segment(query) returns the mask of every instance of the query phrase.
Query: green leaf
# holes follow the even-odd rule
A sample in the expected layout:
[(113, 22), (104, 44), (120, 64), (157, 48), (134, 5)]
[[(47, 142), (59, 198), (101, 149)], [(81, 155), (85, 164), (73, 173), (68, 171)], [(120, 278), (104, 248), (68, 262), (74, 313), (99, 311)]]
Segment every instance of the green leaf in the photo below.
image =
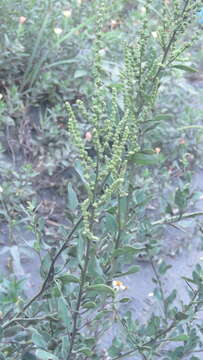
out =
[(178, 207), (181, 214), (182, 214), (183, 211), (187, 205), (188, 191), (188, 189), (183, 189), (182, 191), (179, 187), (176, 191), (175, 196), (175, 203)]
[(66, 284), (67, 283), (79, 283), (80, 281), (75, 275), (69, 274), (68, 273), (63, 275), (62, 275), (58, 277), (56, 277), (62, 281), (62, 282)]
[(161, 264), (159, 266), (158, 270), (161, 275), (164, 275), (167, 271), (167, 270), (171, 268), (172, 266), (165, 263), (166, 262), (162, 260)]
[(143, 134), (144, 134), (149, 131), (153, 130), (155, 128), (159, 125), (159, 121), (154, 121), (152, 122), (151, 120), (151, 125), (146, 127), (146, 128), (143, 129)]
[(80, 78), (86, 76), (87, 76), (87, 71), (85, 70), (76, 70), (76, 71), (74, 75), (74, 79)]
[(42, 348), (46, 349), (47, 347), (47, 343), (44, 339), (42, 335), (34, 328), (33, 329), (32, 327), (28, 329), (32, 332), (32, 342), (37, 346), (41, 348)]
[(95, 278), (100, 278), (99, 282), (102, 282), (104, 277), (103, 271), (98, 258), (97, 258), (95, 254), (90, 254), (90, 260), (88, 266), (88, 275)]
[(84, 343), (85, 343), (87, 347), (92, 347), (96, 344), (97, 340), (95, 337), (87, 337), (84, 339)]
[(160, 328), (160, 317), (153, 314), (152, 313), (152, 317), (149, 320), (147, 327), (147, 331), (146, 334), (151, 337), (155, 335)]
[(96, 316), (95, 315), (95, 320), (99, 320), (106, 317), (106, 316), (110, 314), (111, 311), (107, 310), (103, 310), (103, 311), (98, 312)]
[(130, 160), (135, 162), (136, 164), (141, 165), (153, 165), (158, 163), (159, 161), (159, 156), (157, 154), (151, 155), (153, 154), (148, 154), (140, 152), (135, 153), (131, 158), (130, 156)]
[(187, 125), (189, 126), (184, 126), (179, 128), (175, 128), (179, 131), (190, 129), (196, 129), (203, 130), (203, 126), (201, 125)]
[(192, 283), (196, 285), (198, 283), (192, 279), (191, 279), (187, 277), (183, 277), (185, 276), (181, 277), (183, 279), (187, 282), (188, 282)]
[(198, 70), (192, 67), (186, 65), (180, 64), (175, 64), (177, 65), (173, 65), (172, 68), (176, 68), (184, 71), (194, 72), (198, 72)]
[(184, 341), (188, 341), (189, 338), (190, 337), (184, 334), (183, 334), (181, 335), (180, 335), (176, 337), (168, 339), (168, 340), (177, 342), (181, 341), (179, 342)]
[(108, 286), (104, 284), (95, 284), (97, 285), (92, 285), (86, 288), (88, 289), (85, 289), (89, 292), (96, 292), (98, 294), (104, 294), (112, 296), (116, 295), (115, 294), (114, 290), (109, 286)]
[(146, 148), (141, 150), (143, 151), (140, 153), (150, 155), (154, 154), (154, 150), (150, 148)]
[(97, 305), (95, 302), (91, 301), (85, 303), (81, 306), (84, 308), (88, 309), (92, 309), (96, 307)]
[(43, 278), (45, 278), (47, 275), (51, 265), (51, 258), (49, 253), (47, 253), (42, 260), (40, 269), (40, 273)]
[(71, 320), (69, 312), (68, 305), (67, 306), (65, 299), (63, 297), (59, 297), (61, 298), (58, 298), (58, 313), (60, 318), (67, 328), (69, 329), (71, 324)]
[(78, 261), (81, 265), (82, 261), (84, 254), (85, 244), (85, 240), (81, 234), (80, 233), (77, 239), (77, 255)]
[(168, 120), (172, 118), (173, 117), (169, 114), (158, 114), (160, 115), (156, 115), (154, 119), (151, 121), (157, 121)]
[(182, 312), (177, 312), (175, 315), (175, 319), (179, 321), (184, 320), (186, 320), (188, 317), (188, 315)]
[(51, 353), (40, 349), (39, 348), (36, 352), (36, 355), (39, 360), (59, 360), (58, 357), (57, 357)]
[(62, 337), (62, 350), (61, 350), (63, 358), (65, 359), (68, 353), (70, 346), (70, 344), (67, 336), (68, 335)]
[(105, 227), (107, 232), (111, 233), (115, 233), (117, 230), (118, 226), (115, 216), (111, 215), (113, 214), (107, 213), (105, 217)]
[(71, 245), (68, 249), (68, 254), (72, 257), (77, 257), (77, 247), (75, 245)]
[(130, 301), (131, 301), (131, 299), (126, 297), (124, 298), (123, 298), (120, 300), (118, 301), (121, 303), (126, 303)]
[(173, 289), (171, 293), (165, 300), (166, 304), (167, 304), (167, 306), (171, 304), (172, 304), (175, 299), (177, 295), (177, 290), (175, 289)]
[(73, 188), (71, 183), (69, 183), (67, 187), (68, 195), (68, 207), (73, 211), (77, 208), (78, 204), (78, 200), (77, 195)]
[(85, 354), (87, 356), (92, 356), (93, 354), (90, 348), (85, 347), (77, 350), (79, 351), (77, 352)]
[(15, 274), (20, 276), (24, 276), (24, 270), (21, 263), (20, 252), (20, 248), (18, 246), (14, 245), (10, 247), (10, 251), (12, 258), (13, 267)]
[(84, 184), (86, 186), (87, 186), (87, 182), (84, 176), (84, 170), (82, 165), (79, 159), (76, 159), (74, 164), (74, 168), (77, 173), (79, 176), (81, 180)]
[(126, 220), (126, 217), (128, 209), (128, 204), (129, 200), (127, 196), (123, 197), (121, 197), (119, 202), (120, 210), (120, 214), (122, 223), (123, 225)]
[(132, 266), (131, 269), (130, 267), (128, 271), (120, 273), (117, 273), (115, 277), (118, 277), (127, 275), (135, 273), (139, 271), (140, 270), (140, 266), (134, 265), (136, 266)]
[(117, 248), (119, 249), (114, 250), (112, 255), (115, 257), (117, 257), (123, 255), (133, 255), (138, 254), (142, 251), (146, 249), (144, 248), (128, 246), (124, 246), (121, 248)]
[[(31, 352), (27, 352), (22, 355), (22, 360), (37, 360), (36, 356), (30, 353)], [(0, 353), (0, 359), (1, 360), (5, 360), (5, 359), (3, 356), (2, 358)]]
[(139, 206), (140, 208), (145, 206), (147, 204), (152, 200), (152, 196), (150, 194), (150, 196), (146, 194), (144, 190), (138, 190), (134, 192), (136, 205), (137, 207)]

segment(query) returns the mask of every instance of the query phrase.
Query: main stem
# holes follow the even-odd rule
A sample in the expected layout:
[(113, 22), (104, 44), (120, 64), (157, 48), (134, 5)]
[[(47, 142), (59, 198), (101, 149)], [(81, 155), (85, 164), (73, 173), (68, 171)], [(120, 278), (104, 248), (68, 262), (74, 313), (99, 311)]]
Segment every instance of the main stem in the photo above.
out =
[[(67, 358), (67, 360), (71, 359), (71, 357), (74, 345), (77, 332), (77, 325), (79, 313), (80, 310), (83, 293), (85, 283), (86, 279), (86, 275), (89, 261), (89, 255), (91, 247), (91, 240), (87, 238), (87, 245), (85, 257), (85, 263), (81, 273), (80, 287), (78, 296), (75, 310), (73, 316), (73, 324), (72, 333), (70, 341), (70, 346)], [(96, 197), (98, 181), (99, 167), (99, 157), (98, 148), (97, 150), (97, 157), (96, 170), (96, 174), (93, 193), (93, 198), (92, 203), (93, 205)], [(93, 206), (92, 206), (90, 210), (90, 231), (92, 231), (93, 226), (94, 222), (95, 210)]]

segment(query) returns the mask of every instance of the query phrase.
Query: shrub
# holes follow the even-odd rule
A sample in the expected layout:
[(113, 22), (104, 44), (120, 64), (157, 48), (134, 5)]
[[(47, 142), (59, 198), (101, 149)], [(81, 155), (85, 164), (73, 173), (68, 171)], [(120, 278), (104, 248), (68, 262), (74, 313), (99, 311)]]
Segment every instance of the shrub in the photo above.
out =
[[(162, 282), (162, 277), (170, 267), (164, 262), (157, 262), (160, 246), (157, 236), (157, 226), (198, 215), (186, 212), (191, 195), (187, 184), (180, 184), (173, 198), (174, 203), (178, 209), (178, 214), (164, 217), (157, 221), (147, 213), (147, 206), (157, 193), (157, 184), (150, 180), (149, 175), (158, 163), (162, 164), (164, 160), (159, 148), (150, 148), (152, 142), (149, 136), (162, 121), (168, 119), (170, 114), (163, 112), (157, 113), (156, 103), (164, 77), (175, 69), (192, 70), (184, 60), (182, 54), (198, 36), (196, 29), (191, 39), (189, 33), (194, 24), (200, 2), (192, 0), (178, 1), (157, 1), (154, 8), (152, 1), (147, 0), (143, 9), (143, 18), (137, 29), (137, 38), (130, 43), (123, 42), (123, 51), (124, 63), (119, 63), (119, 74), (115, 77), (108, 77), (104, 69), (103, 51), (106, 38), (106, 20), (108, 16), (108, 2), (102, 3), (97, 10), (96, 34), (93, 47), (94, 61), (92, 73), (94, 88), (88, 101), (78, 100), (74, 106), (67, 101), (65, 105), (67, 110), (69, 138), (73, 146), (75, 159), (74, 166), (77, 172), (77, 189), (74, 181), (67, 183), (68, 209), (70, 228), (60, 227), (60, 241), (51, 245), (43, 235), (44, 226), (43, 219), (35, 216), (36, 204), (30, 202), (25, 208), (30, 224), (30, 228), (35, 234), (34, 248), (41, 260), (40, 270), (43, 280), (40, 290), (35, 296), (26, 301), (19, 296), (15, 301), (16, 306), (13, 310), (13, 298), (9, 291), (6, 297), (2, 297), (2, 332), (1, 357), (17, 359), (116, 359), (128, 358), (132, 355), (144, 359), (179, 359), (199, 349), (201, 327), (194, 321), (202, 305), (202, 269), (198, 264), (191, 278), (185, 278), (190, 294), (190, 300), (180, 308), (175, 304), (176, 290), (166, 295)], [(155, 294), (160, 304), (161, 312), (152, 311), (145, 323), (137, 320), (131, 310), (124, 311), (122, 304), (128, 303), (130, 299), (121, 295), (126, 286), (119, 279), (124, 276), (138, 272), (140, 268), (135, 261), (139, 256), (147, 258), (154, 272)], [(106, 333), (108, 337), (112, 328), (116, 329), (117, 334), (110, 347), (102, 353), (102, 339)], [(88, 131), (83, 138), (82, 132), (84, 122), (88, 127)], [(7, 283), (2, 280), (2, 293), (6, 293)], [(13, 283), (18, 288), (19, 284)]]

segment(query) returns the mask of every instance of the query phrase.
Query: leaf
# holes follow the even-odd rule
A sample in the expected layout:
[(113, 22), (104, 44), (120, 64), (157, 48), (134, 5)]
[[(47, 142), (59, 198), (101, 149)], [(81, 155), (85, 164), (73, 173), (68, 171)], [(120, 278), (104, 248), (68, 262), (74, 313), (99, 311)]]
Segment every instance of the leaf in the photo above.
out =
[(50, 268), (51, 262), (50, 254), (48, 253), (47, 253), (42, 260), (40, 269), (40, 273), (43, 278), (45, 278), (46, 277), (48, 272)]
[(188, 317), (188, 315), (182, 312), (177, 312), (175, 315), (175, 319), (179, 321), (184, 320), (186, 320)]
[(134, 192), (135, 196), (136, 205), (137, 207), (139, 206), (140, 208), (145, 206), (146, 205), (152, 200), (152, 196), (147, 195), (145, 191), (141, 189), (142, 190), (138, 190)]
[(45, 69), (48, 70), (46, 69), (50, 69), (50, 68), (59, 66), (67, 64), (77, 63), (79, 61), (76, 59), (69, 59), (67, 60), (62, 60), (46, 65)]
[(109, 295), (114, 297), (115, 293), (113, 289), (109, 286), (104, 284), (98, 284), (94, 285), (88, 286), (86, 290), (89, 292), (96, 292), (98, 294), (104, 294)]
[(61, 298), (58, 298), (58, 310), (59, 316), (60, 318), (67, 328), (70, 328), (71, 323), (71, 319), (70, 319), (68, 307), (64, 298), (63, 297), (59, 297)]
[(187, 277), (182, 276), (181, 278), (185, 280), (187, 284), (187, 282), (188, 282), (192, 283), (196, 285), (198, 283), (192, 279), (191, 279)]
[[(29, 352), (27, 352), (22, 355), (22, 360), (37, 360), (36, 356)], [(4, 360), (6, 358), (1, 358), (1, 357), (0, 355), (0, 360)]]
[(130, 267), (128, 271), (120, 273), (117, 273), (115, 277), (118, 277), (127, 275), (135, 273), (139, 271), (140, 270), (140, 266), (134, 265), (136, 266), (132, 266), (131, 269)]
[(98, 312), (95, 318), (95, 320), (99, 320), (106, 317), (108, 315), (110, 314), (108, 313), (112, 312), (108, 310), (104, 310), (99, 312)]
[(165, 263), (165, 261), (162, 261), (160, 265), (159, 266), (158, 270), (161, 275), (164, 275), (167, 271), (167, 270), (171, 268), (172, 266)]
[(97, 258), (95, 254), (90, 254), (90, 260), (88, 266), (88, 275), (95, 278), (100, 278), (99, 281), (102, 282), (104, 277), (103, 271), (98, 258)]
[(91, 301), (87, 302), (86, 303), (82, 305), (82, 307), (88, 309), (92, 309), (96, 307), (97, 305), (95, 302)]
[(13, 269), (16, 276), (25, 276), (25, 273), (23, 268), (21, 264), (20, 254), (19, 249), (16, 245), (12, 246), (11, 246), (10, 250), (13, 260), (13, 268), (15, 269)]
[(113, 214), (107, 213), (105, 217), (105, 223), (106, 231), (110, 233), (115, 233), (117, 230), (118, 226), (115, 216), (111, 215)]
[(171, 304), (172, 304), (175, 299), (177, 295), (177, 290), (175, 289), (173, 289), (171, 293), (165, 300), (167, 306)]
[(76, 70), (76, 71), (74, 75), (74, 79), (80, 78), (86, 76), (87, 76), (87, 71), (85, 70)]
[(177, 336), (173, 338), (168, 339), (168, 340), (177, 342), (182, 341), (188, 341), (189, 338), (190, 337), (184, 334)]
[(119, 249), (114, 250), (112, 255), (115, 257), (123, 255), (133, 255), (138, 254), (142, 251), (146, 249), (144, 248), (137, 247), (127, 246), (128, 245), (124, 246), (121, 248), (117, 248)]
[(69, 351), (70, 345), (67, 335), (65, 336), (63, 336), (62, 339), (62, 350), (61, 350), (63, 358), (65, 359)]
[(142, 154), (146, 154), (149, 155), (154, 154), (154, 150), (150, 148), (144, 148), (146, 149), (142, 149)]
[(62, 282), (66, 284), (67, 283), (79, 283), (80, 281), (75, 275), (69, 274), (68, 273), (63, 275), (62, 275), (58, 277), (56, 277), (62, 281)]
[(45, 218), (43, 217), (39, 217), (38, 222), (39, 229), (40, 231), (44, 231), (45, 225)]
[(179, 187), (176, 191), (175, 196), (175, 203), (178, 207), (181, 214), (182, 214), (183, 211), (187, 204), (188, 193), (188, 189), (183, 189), (182, 191)]
[(131, 301), (131, 299), (126, 297), (124, 298), (123, 298), (120, 300), (118, 301), (121, 303), (126, 303), (130, 301)]
[(127, 196), (123, 196), (125, 197), (121, 197), (119, 202), (120, 208), (120, 214), (123, 225), (126, 220), (126, 217), (128, 209), (128, 204), (129, 200)]
[(85, 347), (77, 350), (79, 351), (77, 352), (85, 354), (87, 356), (92, 356), (93, 354), (90, 348)]
[(40, 349), (39, 348), (36, 352), (36, 355), (39, 360), (58, 360), (60, 359), (51, 353)]
[(29, 329), (32, 333), (32, 342), (37, 346), (41, 348), (42, 348), (46, 349), (47, 347), (47, 343), (39, 332), (34, 328), (29, 328)]
[(169, 120), (173, 117), (169, 114), (158, 114), (160, 115), (156, 115), (155, 118), (151, 121), (160, 121), (165, 120)]
[(71, 245), (68, 250), (68, 254), (72, 257), (77, 257), (77, 247), (75, 245)]
[(155, 128), (159, 125), (159, 122), (157, 121), (153, 121), (153, 123), (149, 126), (143, 129), (143, 134), (144, 134), (149, 131), (153, 130)]
[(77, 195), (73, 188), (71, 183), (69, 183), (67, 187), (68, 193), (68, 207), (73, 211), (77, 208), (78, 204), (78, 200)]
[(77, 244), (77, 255), (78, 261), (81, 265), (83, 257), (84, 253), (85, 245), (85, 241), (82, 235), (80, 234), (78, 235)]
[(79, 176), (81, 180), (84, 184), (86, 186), (87, 186), (87, 182), (84, 176), (83, 166), (82, 165), (79, 159), (76, 159), (74, 164), (74, 168), (76, 172)]
[(159, 156), (156, 155), (158, 154), (151, 155), (153, 154), (148, 154), (140, 152), (138, 152), (136, 153), (130, 157), (130, 160), (135, 162), (136, 164), (141, 165), (153, 165), (158, 163), (159, 161)]
[(172, 68), (176, 68), (184, 71), (194, 72), (198, 72), (198, 70), (192, 67), (186, 65), (180, 64), (175, 64), (177, 65), (173, 65)]
[(147, 331), (146, 334), (151, 337), (152, 336), (153, 336), (159, 331), (160, 327), (160, 317), (156, 316), (157, 315), (152, 314), (152, 316), (149, 320), (147, 327)]

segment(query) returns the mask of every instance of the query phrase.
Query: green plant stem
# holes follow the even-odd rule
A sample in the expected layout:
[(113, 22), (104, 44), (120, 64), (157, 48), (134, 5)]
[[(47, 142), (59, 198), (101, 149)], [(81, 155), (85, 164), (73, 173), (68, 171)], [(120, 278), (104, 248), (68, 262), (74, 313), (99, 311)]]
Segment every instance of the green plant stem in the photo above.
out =
[(77, 321), (79, 314), (83, 292), (84, 287), (86, 278), (86, 274), (89, 260), (90, 242), (90, 240), (88, 240), (87, 246), (85, 259), (85, 263), (84, 267), (82, 271), (81, 278), (79, 293), (77, 301), (76, 308), (74, 312), (73, 319), (73, 326), (72, 333), (70, 341), (70, 345), (69, 352), (67, 358), (67, 360), (71, 359), (71, 356), (77, 332)]
[[(166, 335), (167, 334), (177, 326), (181, 321), (174, 319), (170, 325), (165, 329), (157, 333), (155, 337), (146, 342), (141, 345), (136, 345), (133, 350), (130, 350), (125, 353), (122, 354), (113, 358), (112, 360), (117, 360), (125, 358), (127, 356), (131, 355), (137, 351), (144, 350), (144, 348), (153, 345), (161, 337)], [(197, 296), (199, 292), (198, 289), (194, 294), (191, 300), (188, 305), (186, 305), (182, 311), (182, 312), (186, 313), (194, 303), (195, 299)], [(167, 339), (160, 342), (163, 343), (163, 341), (167, 342)]]
[(121, 217), (121, 197), (119, 193), (117, 198), (118, 206), (118, 211), (117, 216), (118, 228), (117, 235), (115, 241), (115, 249), (118, 249), (120, 244), (120, 239), (122, 230)]
[(49, 286), (53, 280), (54, 276), (54, 267), (57, 260), (60, 255), (66, 248), (68, 243), (79, 226), (83, 219), (82, 215), (73, 227), (66, 240), (59, 250), (55, 256), (52, 261), (47, 275), (43, 283), (39, 292), (33, 297), (31, 299), (27, 304), (25, 304), (21, 311), (17, 313), (14, 317), (2, 325), (2, 329), (6, 329), (7, 328), (15, 322), (16, 322), (16, 319), (20, 317), (31, 305), (34, 302), (39, 298), (40, 298), (45, 291)]
[[(177, 33), (178, 33), (180, 24), (178, 23), (177, 27), (174, 30), (167, 46), (162, 57), (161, 63), (152, 81), (152, 85), (154, 82), (158, 77), (160, 73), (163, 69), (163, 65), (164, 65), (167, 58), (169, 52), (173, 43), (175, 42)], [(180, 19), (182, 19), (189, 3), (189, 0), (186, 0), (185, 3), (184, 7), (180, 16)]]
[[(203, 216), (203, 211), (198, 211), (196, 212), (186, 213), (181, 216), (181, 218), (180, 219), (180, 215), (170, 216), (172, 217), (167, 217), (163, 218), (151, 223), (152, 226), (162, 225), (166, 224), (170, 224), (169, 225), (174, 222), (178, 222), (188, 218), (190, 218), (198, 216)], [(137, 231), (138, 227), (135, 228), (129, 231), (131, 233)]]
[[(152, 83), (151, 92), (156, 84), (156, 82), (161, 72), (162, 71), (172, 45), (175, 42), (177, 33), (178, 33), (180, 24), (178, 23), (177, 27), (174, 30), (169, 40), (168, 44), (165, 49), (159, 66), (156, 73), (152, 79), (151, 82)], [(182, 19), (187, 8), (189, 1), (190, 0), (186, 0), (184, 7), (180, 16), (181, 20)], [(136, 114), (138, 117), (141, 111), (142, 111), (143, 107), (145, 104), (145, 99), (143, 102), (143, 99), (136, 113)]]
[(167, 307), (165, 299), (164, 292), (161, 280), (160, 281), (160, 277), (156, 269), (156, 267), (154, 263), (152, 257), (150, 261), (150, 262), (158, 284), (162, 300), (163, 306), (163, 310), (165, 318), (166, 325), (168, 323), (167, 318), (168, 318), (168, 314)]
[[(86, 276), (89, 260), (89, 255), (91, 247), (91, 240), (87, 238), (87, 245), (85, 257), (85, 263), (83, 268), (81, 272), (80, 287), (76, 305), (76, 308), (73, 315), (73, 323), (72, 332), (70, 340), (70, 345), (67, 360), (71, 360), (72, 352), (74, 345), (77, 332), (77, 325), (78, 319), (84, 288), (84, 287), (86, 280)], [(98, 183), (99, 167), (99, 155), (97, 150), (97, 158), (95, 184), (94, 182), (93, 198), (92, 203), (94, 203), (96, 196), (97, 187)], [(94, 222), (95, 210), (93, 206), (91, 207), (90, 216), (90, 231), (92, 231), (93, 226)]]
[(56, 317), (57, 313), (52, 313), (54, 314), (45, 315), (47, 316), (37, 317), (28, 317), (30, 318), (23, 317), (15, 318), (15, 322), (33, 322), (46, 320), (59, 321), (58, 319), (54, 317), (55, 315)]

